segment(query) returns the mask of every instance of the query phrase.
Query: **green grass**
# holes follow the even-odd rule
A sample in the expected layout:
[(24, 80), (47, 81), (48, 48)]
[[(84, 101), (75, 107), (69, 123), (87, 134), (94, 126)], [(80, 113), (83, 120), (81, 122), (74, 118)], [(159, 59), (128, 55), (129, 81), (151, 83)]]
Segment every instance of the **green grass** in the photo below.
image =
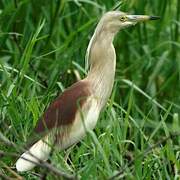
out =
[[(180, 30), (180, 0), (166, 0), (150, 1), (120, 0), (121, 10), (135, 14), (149, 14), (161, 16), (161, 20), (138, 25), (120, 32), (117, 36), (114, 43), (116, 50), (117, 58), (116, 77), (113, 92), (107, 106), (101, 114), (94, 132), (90, 132), (80, 143), (63, 152), (55, 151), (51, 159), (52, 164), (70, 174), (76, 174), (83, 179), (107, 179), (121, 171), (120, 179), (180, 179), (180, 136), (171, 134), (180, 132), (179, 114), (180, 110), (180, 47), (179, 39)], [(33, 129), (44, 110), (53, 99), (68, 86), (77, 81), (75, 71), (78, 71), (81, 78), (85, 77), (85, 54), (88, 43), (98, 20), (105, 11), (112, 10), (118, 1), (112, 0), (107, 1), (101, 0), (90, 1), (86, 0), (49, 0), (45, 1), (25, 0), (1, 0), (0, 5), (0, 151), (8, 153), (19, 153), (22, 145), (26, 143)], [(15, 177), (8, 167), (13, 168), (16, 160), (14, 156), (7, 155), (0, 158), (0, 176)], [(29, 172), (19, 174), (26, 179), (39, 179)], [(52, 179), (59, 178), (49, 171), (47, 178)], [(2, 141), (5, 137), (16, 145), (6, 144)], [(34, 170), (40, 174), (44, 172), (44, 168), (38, 168)]]

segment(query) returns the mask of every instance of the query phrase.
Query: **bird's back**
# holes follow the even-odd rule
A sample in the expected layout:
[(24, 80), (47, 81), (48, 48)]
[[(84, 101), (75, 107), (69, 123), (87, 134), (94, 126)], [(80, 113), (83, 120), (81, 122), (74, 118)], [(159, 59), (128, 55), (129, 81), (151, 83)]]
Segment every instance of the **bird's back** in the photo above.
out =
[(84, 104), (87, 100), (90, 95), (91, 95), (91, 92), (88, 81), (79, 81), (64, 91), (59, 97), (55, 99), (44, 113), (42, 117), (37, 124), (35, 128), (35, 132), (37, 133), (41, 133), (45, 131), (46, 130), (51, 130), (51, 129), (56, 127), (57, 128), (61, 126), (71, 125), (74, 122), (77, 111), (82, 108)]
[(32, 169), (35, 165), (33, 162), (39, 163), (39, 160), (47, 160), (52, 147), (56, 144), (62, 150), (77, 142), (86, 134), (87, 130), (92, 129), (95, 127), (99, 114), (100, 110), (98, 107), (98, 102), (96, 98), (95, 98), (87, 80), (83, 80), (76, 83), (63, 92), (58, 98), (53, 101), (49, 107), (45, 112), (42, 117), (37, 124), (34, 131), (38, 136), (42, 138), (34, 143), (25, 153), (23, 153), (16, 163), (16, 167), (18, 171), (26, 171)]

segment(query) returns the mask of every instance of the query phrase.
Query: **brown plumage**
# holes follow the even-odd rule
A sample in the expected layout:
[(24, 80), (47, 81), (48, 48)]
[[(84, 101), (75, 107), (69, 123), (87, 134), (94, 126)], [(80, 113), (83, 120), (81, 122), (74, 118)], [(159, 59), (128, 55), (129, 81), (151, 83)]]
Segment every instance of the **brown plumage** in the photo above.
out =
[(85, 102), (90, 95), (90, 90), (89, 85), (87, 81), (79, 81), (70, 87), (61, 94), (48, 108), (45, 112), (35, 128), (35, 132), (37, 133), (41, 133), (45, 131), (46, 130), (51, 130), (51, 129), (56, 127), (57, 128), (60, 126), (72, 124), (75, 119), (76, 111), (77, 113), (78, 108), (82, 109), (82, 107)]
[(76, 83), (61, 94), (47, 109), (35, 128), (36, 135), (41, 135), (37, 141), (24, 153), (21, 156), (16, 163), (16, 167), (18, 171), (26, 171), (31, 169), (35, 166), (35, 162), (43, 161), (47, 160), (53, 146), (56, 145), (61, 150), (62, 150), (77, 142), (85, 136), (87, 131), (92, 130), (95, 126), (102, 108), (104, 107), (111, 93), (113, 86), (115, 74), (116, 58), (115, 50), (113, 44), (113, 40), (115, 36), (120, 29), (134, 25), (138, 22), (157, 19), (158, 17), (135, 15), (128, 15), (125, 13), (118, 11), (113, 11), (105, 14), (100, 20), (90, 41), (87, 51), (87, 57), (90, 67), (87, 77), (83, 80)]

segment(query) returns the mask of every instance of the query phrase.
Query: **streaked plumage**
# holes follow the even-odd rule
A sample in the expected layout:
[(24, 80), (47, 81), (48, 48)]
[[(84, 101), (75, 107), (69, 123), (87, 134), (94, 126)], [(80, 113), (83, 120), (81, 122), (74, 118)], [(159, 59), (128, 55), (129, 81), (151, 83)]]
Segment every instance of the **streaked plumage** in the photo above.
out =
[(53, 145), (59, 146), (60, 151), (79, 141), (83, 137), (85, 136), (87, 130), (92, 130), (95, 126), (102, 108), (104, 107), (111, 93), (113, 86), (115, 73), (116, 59), (115, 49), (112, 43), (115, 35), (122, 28), (135, 24), (136, 22), (150, 19), (149, 16), (138, 16), (128, 15), (119, 11), (113, 11), (105, 14), (101, 19), (97, 26), (88, 46), (87, 53), (90, 69), (86, 78), (74, 84), (61, 94), (47, 109), (35, 128), (34, 132), (40, 135), (41, 139), (33, 144), (16, 162), (16, 167), (18, 171), (26, 171), (32, 169), (35, 165), (35, 164), (24, 159), (28, 159), (34, 162), (38, 162), (38, 160), (47, 160)]

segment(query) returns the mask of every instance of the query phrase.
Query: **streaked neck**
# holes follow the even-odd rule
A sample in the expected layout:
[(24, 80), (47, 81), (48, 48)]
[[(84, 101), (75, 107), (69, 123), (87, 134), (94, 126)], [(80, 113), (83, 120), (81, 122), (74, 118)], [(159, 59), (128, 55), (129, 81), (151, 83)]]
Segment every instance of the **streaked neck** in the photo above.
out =
[(94, 92), (95, 95), (99, 100), (101, 108), (105, 105), (111, 93), (113, 87), (115, 72), (116, 60), (116, 56), (113, 44), (112, 44), (114, 36), (114, 35), (103, 32), (99, 33), (98, 35), (96, 31), (92, 38), (89, 45), (89, 55), (88, 60), (90, 65), (90, 69), (87, 78), (90, 82), (92, 85)]

